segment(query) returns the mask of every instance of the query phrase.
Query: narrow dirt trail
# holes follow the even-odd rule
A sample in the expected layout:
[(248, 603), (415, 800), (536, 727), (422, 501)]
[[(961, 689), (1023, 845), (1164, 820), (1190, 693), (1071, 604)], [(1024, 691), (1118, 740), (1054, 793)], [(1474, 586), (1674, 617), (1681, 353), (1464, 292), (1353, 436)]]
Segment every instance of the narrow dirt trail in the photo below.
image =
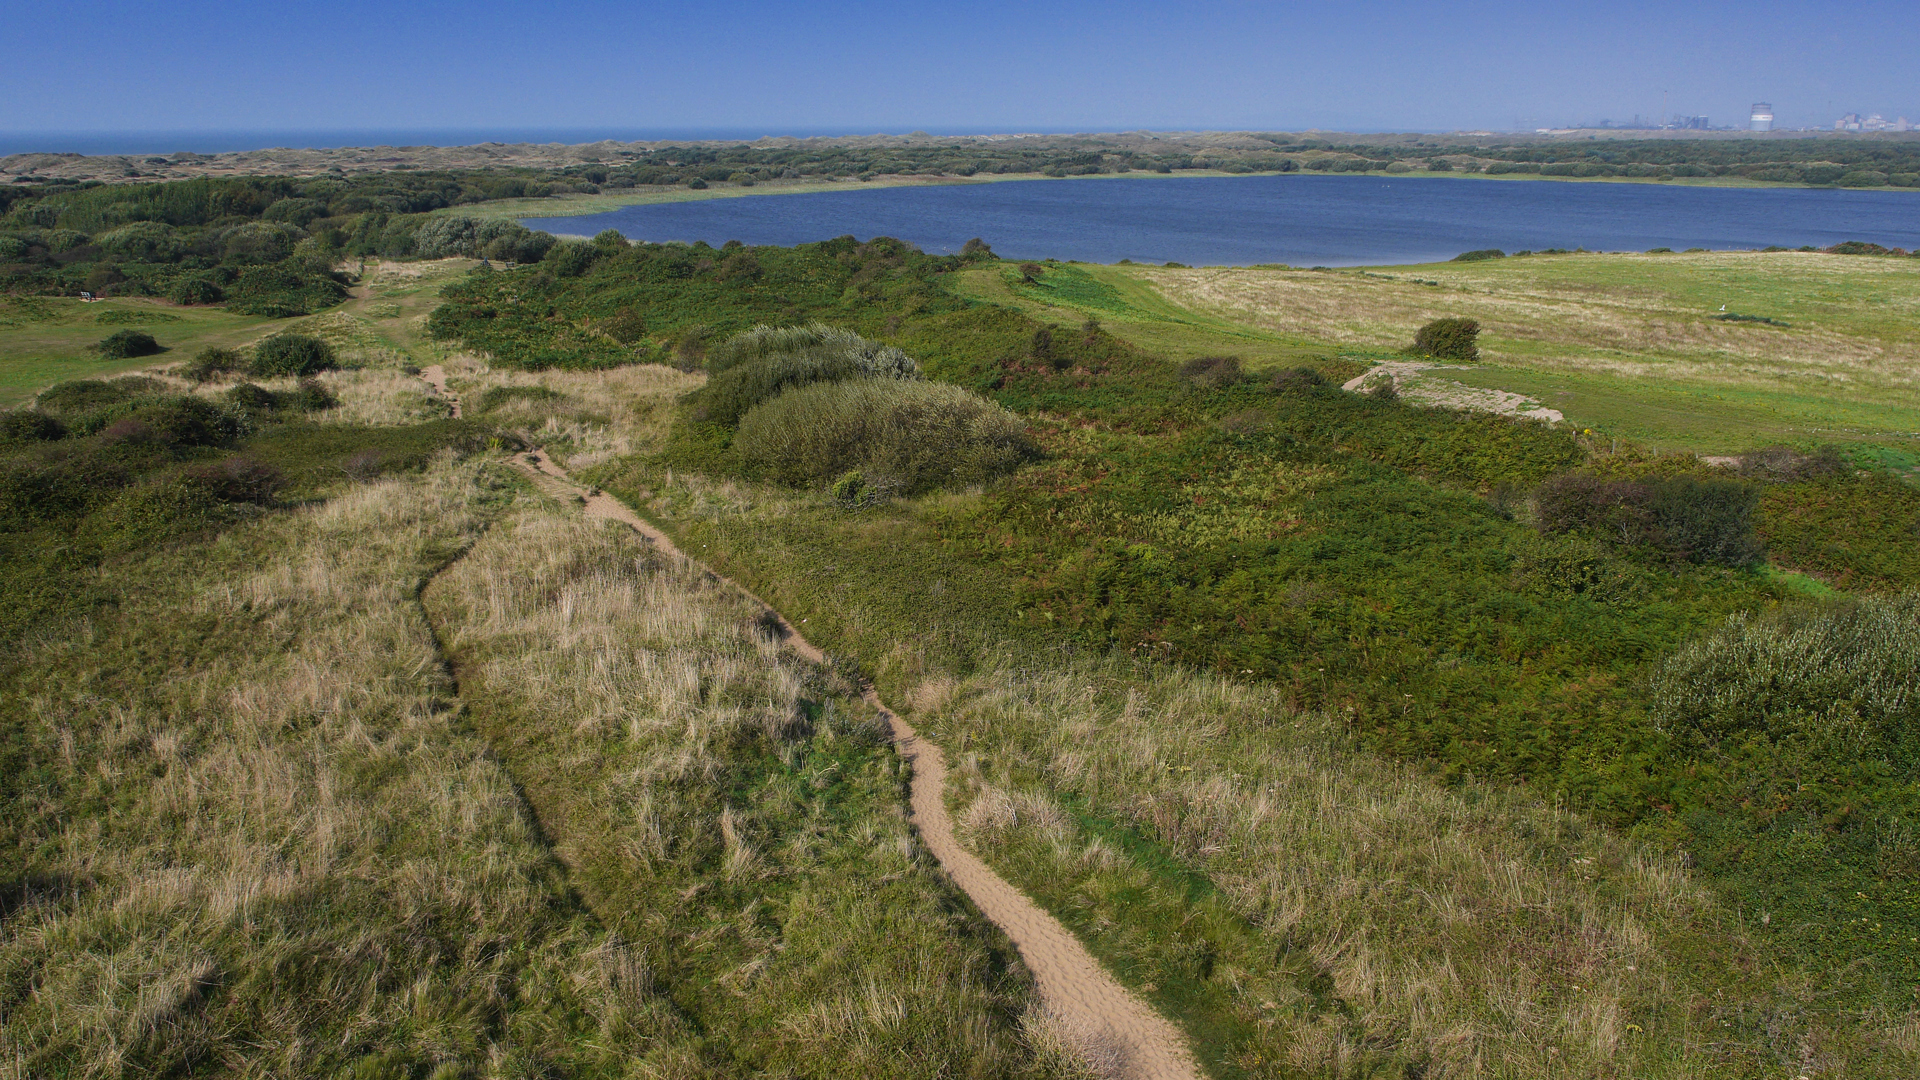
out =
[(451, 407), (453, 418), (458, 419), (462, 417), (463, 413), (460, 399), (448, 390), (446, 373), (443, 364), (434, 364), (421, 369), (420, 376), (437, 396), (448, 402)]
[[(1201, 1074), (1179, 1029), (1119, 984), (1063, 925), (960, 845), (955, 837), (944, 799), (946, 764), (940, 747), (919, 737), (915, 730), (884, 704), (870, 685), (862, 696), (887, 719), (899, 754), (911, 765), (910, 815), (925, 844), (953, 880), (1014, 943), (1035, 977), (1044, 1007), (1059, 1021), (1064, 1035), (1079, 1046), (1090, 1063), (1114, 1080), (1198, 1080)], [(787, 619), (745, 588), (682, 554), (668, 537), (615, 498), (577, 485), (542, 449), (514, 459), (541, 490), (563, 501), (582, 500), (587, 516), (623, 523), (669, 556), (685, 559), (713, 578), (745, 593), (774, 617), (785, 644), (816, 664), (825, 661), (825, 653), (798, 633)], [(437, 365), (421, 373), (444, 396), (444, 374)]]

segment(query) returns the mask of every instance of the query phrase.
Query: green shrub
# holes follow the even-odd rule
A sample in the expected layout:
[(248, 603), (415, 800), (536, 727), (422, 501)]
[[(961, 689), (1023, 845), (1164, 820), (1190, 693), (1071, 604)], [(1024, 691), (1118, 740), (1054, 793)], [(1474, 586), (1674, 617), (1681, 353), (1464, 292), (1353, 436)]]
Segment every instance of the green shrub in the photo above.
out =
[(237, 350), (213, 346), (201, 349), (194, 359), (180, 368), (181, 376), (197, 382), (207, 382), (221, 375), (245, 370), (248, 365), (247, 359)]
[(95, 350), (104, 357), (119, 359), (143, 357), (160, 353), (164, 350), (151, 335), (142, 331), (129, 329), (114, 333), (96, 345)]
[(64, 420), (68, 420), (102, 408), (131, 400), (138, 391), (125, 380), (75, 380), (54, 385), (35, 397), (36, 408)]
[(336, 367), (336, 358), (330, 345), (320, 338), (294, 333), (282, 333), (270, 337), (257, 344), (248, 372), (257, 377), (294, 376), (305, 377)]
[(724, 342), (707, 357), (709, 370), (719, 369), (706, 386), (692, 395), (696, 407), (712, 422), (731, 426), (755, 406), (791, 389), (816, 383), (862, 378), (918, 379), (920, 374), (918, 365), (899, 348), (877, 344), (850, 332), (817, 324), (803, 327), (757, 327)]
[(181, 278), (168, 291), (168, 299), (177, 304), (193, 306), (201, 306), (217, 304), (225, 300), (225, 292), (217, 283), (204, 278)]
[(1500, 249), (1480, 249), (1456, 255), (1451, 261), (1460, 262), (1466, 262), (1481, 261), (1506, 257), (1506, 253)]
[(173, 228), (163, 223), (144, 221), (126, 225), (101, 235), (97, 241), (106, 252), (119, 259), (132, 262), (169, 262), (178, 258), (185, 249), (185, 243)]
[(1730, 797), (1766, 816), (1788, 809), (1829, 815), (1828, 826), (1843, 825), (1850, 814), (1890, 794), (1920, 768), (1920, 616), (1920, 594), (1908, 593), (1782, 611), (1766, 617), (1734, 615), (1721, 630), (1680, 650), (1657, 667), (1649, 680), (1649, 711), (1687, 757), (1710, 763), (1708, 776), (1735, 786)]
[(66, 435), (66, 428), (58, 418), (39, 411), (13, 409), (0, 412), (0, 443), (20, 443), (57, 440)]
[(578, 277), (587, 271), (602, 252), (589, 242), (573, 240), (559, 242), (549, 249), (542, 260), (542, 265), (549, 267), (556, 276), (564, 278)]
[(1464, 318), (1442, 318), (1428, 322), (1418, 330), (1411, 351), (1416, 354), (1441, 359), (1475, 361), (1480, 358), (1476, 340), (1481, 328), (1476, 320)]
[(1622, 546), (1651, 548), (1691, 562), (1738, 566), (1751, 564), (1760, 558), (1765, 548), (1753, 529), (1761, 492), (1757, 486), (1739, 480), (1701, 479), (1685, 475), (1634, 479), (1610, 479), (1587, 473), (1570, 473), (1550, 478), (1534, 492), (1535, 525), (1546, 535), (1581, 530)]
[(24, 240), (16, 236), (0, 235), (0, 261), (10, 261), (24, 259), (29, 253), (30, 245)]
[(1311, 393), (1330, 384), (1323, 373), (1311, 367), (1296, 367), (1278, 372), (1273, 378), (1270, 388), (1276, 392), (1294, 394)]
[(310, 314), (334, 306), (347, 298), (346, 287), (330, 275), (293, 265), (279, 264), (249, 267), (226, 289), (228, 311), (281, 318)]
[(245, 456), (234, 456), (218, 462), (197, 464), (187, 468), (182, 475), (200, 485), (221, 502), (268, 504), (285, 481), (278, 470)]
[(1018, 417), (965, 388), (926, 381), (880, 378), (804, 386), (756, 407), (742, 418), (733, 445), (743, 460), (782, 481), (798, 485), (820, 484), (859, 470), (868, 486), (888, 494), (911, 494), (949, 483), (983, 482), (1007, 472), (1034, 456), (1035, 449)]
[(1238, 383), (1242, 375), (1242, 364), (1236, 356), (1209, 356), (1196, 358), (1185, 362), (1180, 369), (1180, 374), (1195, 386), (1204, 390), (1220, 390)]

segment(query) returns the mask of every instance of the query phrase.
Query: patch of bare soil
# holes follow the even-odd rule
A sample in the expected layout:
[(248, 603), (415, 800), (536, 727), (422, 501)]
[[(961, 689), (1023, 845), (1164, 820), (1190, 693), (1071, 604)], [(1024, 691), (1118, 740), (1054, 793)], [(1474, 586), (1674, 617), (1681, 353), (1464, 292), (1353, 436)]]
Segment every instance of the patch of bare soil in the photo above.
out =
[(1345, 391), (1366, 392), (1383, 380), (1391, 379), (1397, 392), (1405, 399), (1425, 405), (1524, 417), (1554, 424), (1564, 421), (1564, 414), (1526, 395), (1497, 389), (1468, 386), (1453, 380), (1427, 376), (1425, 372), (1441, 370), (1471, 370), (1462, 366), (1437, 364), (1429, 361), (1384, 362), (1342, 385)]

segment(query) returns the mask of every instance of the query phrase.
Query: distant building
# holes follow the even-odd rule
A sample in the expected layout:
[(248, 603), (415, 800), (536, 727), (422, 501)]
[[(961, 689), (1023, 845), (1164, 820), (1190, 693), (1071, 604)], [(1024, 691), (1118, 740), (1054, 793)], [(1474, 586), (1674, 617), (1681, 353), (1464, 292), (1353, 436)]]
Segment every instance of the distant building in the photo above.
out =
[(1767, 132), (1773, 129), (1774, 117), (1772, 105), (1768, 103), (1756, 103), (1752, 106), (1750, 118), (1750, 130), (1757, 132)]

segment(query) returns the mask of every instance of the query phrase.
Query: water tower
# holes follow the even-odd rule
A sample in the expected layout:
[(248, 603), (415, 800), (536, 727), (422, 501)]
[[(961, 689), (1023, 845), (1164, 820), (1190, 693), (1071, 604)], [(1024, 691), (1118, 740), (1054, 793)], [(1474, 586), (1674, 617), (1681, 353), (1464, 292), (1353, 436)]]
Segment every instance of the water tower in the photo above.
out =
[(1750, 130), (1756, 132), (1766, 132), (1772, 130), (1774, 118), (1772, 106), (1768, 103), (1756, 103), (1752, 106), (1750, 120)]

